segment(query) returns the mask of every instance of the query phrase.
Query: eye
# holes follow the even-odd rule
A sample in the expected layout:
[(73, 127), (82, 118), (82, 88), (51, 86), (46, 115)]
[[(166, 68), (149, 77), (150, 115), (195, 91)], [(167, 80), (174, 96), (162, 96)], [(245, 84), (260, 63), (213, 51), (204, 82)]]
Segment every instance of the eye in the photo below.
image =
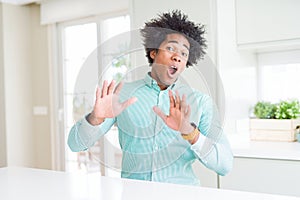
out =
[(175, 49), (173, 47), (169, 46), (167, 46), (166, 49), (171, 52), (175, 52)]
[(183, 52), (180, 54), (184, 57), (188, 57), (188, 53), (184, 52)]

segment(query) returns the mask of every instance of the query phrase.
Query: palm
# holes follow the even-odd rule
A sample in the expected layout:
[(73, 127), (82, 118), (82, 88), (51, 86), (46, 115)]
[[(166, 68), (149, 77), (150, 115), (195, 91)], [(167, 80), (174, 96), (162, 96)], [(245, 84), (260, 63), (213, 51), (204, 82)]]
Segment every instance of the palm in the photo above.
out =
[(169, 115), (165, 115), (158, 107), (154, 107), (154, 110), (157, 115), (161, 117), (168, 127), (169, 127), (174, 130), (181, 132), (186, 132), (186, 129), (190, 126), (189, 123), (190, 109), (189, 105), (186, 104), (186, 98), (184, 94), (181, 100), (177, 91), (176, 94), (176, 99), (174, 98), (171, 89), (169, 92), (170, 106)]
[(119, 101), (119, 96), (115, 94), (110, 94), (97, 100), (95, 104), (94, 111), (95, 115), (99, 117), (106, 118), (112, 118), (120, 114), (123, 110), (124, 109), (122, 105)]
[(179, 109), (172, 107), (170, 107), (170, 113), (168, 117), (167, 115), (165, 122), (167, 125), (168, 126), (173, 129), (177, 131), (180, 130), (181, 125), (183, 116), (182, 115), (181, 111)]
[(94, 106), (93, 113), (94, 117), (99, 118), (112, 118), (117, 116), (125, 109), (130, 105), (134, 103), (137, 99), (133, 97), (129, 99), (124, 102), (119, 102), (119, 93), (122, 87), (122, 84), (119, 84), (114, 90), (115, 82), (116, 81), (112, 81), (109, 86), (105, 80), (102, 88), (102, 92), (100, 92), (100, 88), (97, 88), (96, 95), (96, 101)]

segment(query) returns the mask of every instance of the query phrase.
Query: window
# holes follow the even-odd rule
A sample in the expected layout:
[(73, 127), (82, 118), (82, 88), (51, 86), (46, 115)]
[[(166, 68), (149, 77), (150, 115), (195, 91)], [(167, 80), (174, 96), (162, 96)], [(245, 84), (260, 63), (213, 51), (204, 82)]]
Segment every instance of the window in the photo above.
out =
[[(90, 108), (86, 106), (85, 98), (81, 95), (74, 95), (75, 86), (77, 78), (83, 64), (89, 55), (97, 46), (97, 23), (82, 23), (84, 24), (73, 25), (67, 26), (62, 29), (63, 55), (62, 54), (63, 60), (63, 76), (64, 90), (63, 94), (65, 126), (64, 131), (65, 138), (67, 138), (69, 132), (75, 121), (80, 120), (78, 119), (82, 116), (78, 115), (76, 117), (76, 113), (87, 113)], [(89, 169), (97, 164), (90, 162), (91, 160), (90, 152), (84, 152), (74, 153), (69, 150), (67, 146), (65, 146), (65, 170), (68, 171), (81, 170), (82, 168)]]
[[(111, 133), (106, 134), (104, 141), (107, 141), (115, 146), (113, 158), (102, 153), (108, 154), (102, 149), (110, 146), (105, 144), (99, 145), (100, 141), (87, 151), (77, 153), (71, 152), (66, 142), (70, 130), (74, 123), (86, 114), (91, 111), (93, 105), (94, 91), (86, 91), (79, 80), (81, 76), (85, 73), (85, 67), (94, 58), (97, 63), (92, 73), (94, 73), (93, 78), (85, 77), (84, 82), (88, 84), (92, 84), (94, 90), (96, 85), (102, 79), (110, 79), (122, 76), (126, 71), (128, 67), (128, 59), (124, 58), (113, 61), (111, 65), (105, 73), (101, 73), (104, 67), (98, 63), (98, 58), (97, 45), (107, 42), (110, 38), (119, 34), (130, 30), (130, 23), (129, 16), (125, 15), (103, 19), (99, 17), (86, 20), (82, 20), (59, 24), (60, 37), (61, 36), (60, 54), (62, 86), (63, 92), (61, 96), (63, 107), (64, 124), (61, 128), (64, 133), (64, 138), (62, 138), (65, 151), (65, 171), (84, 171), (86, 172), (101, 171), (113, 176), (120, 175), (114, 170), (106, 169), (102, 171), (101, 166), (102, 159), (114, 159), (107, 162), (120, 162), (121, 157), (117, 137), (116, 130), (112, 129)], [(109, 59), (113, 59), (114, 55), (106, 55)], [(126, 41), (119, 45), (126, 45)]]
[(261, 72), (263, 77), (261, 86), (262, 94), (261, 98), (265, 101), (269, 101), (275, 103), (281, 100), (292, 99), (296, 99), (294, 98), (300, 99), (299, 84), (300, 67), (300, 63), (295, 63), (293, 64), (266, 65), (262, 66)]
[(276, 103), (282, 100), (292, 99), (296, 99), (300, 100), (300, 88), (299, 84), (300, 74), (300, 51), (291, 51), (287, 52), (266, 53), (258, 55), (259, 85), (258, 92), (259, 90), (259, 99), (265, 101)]

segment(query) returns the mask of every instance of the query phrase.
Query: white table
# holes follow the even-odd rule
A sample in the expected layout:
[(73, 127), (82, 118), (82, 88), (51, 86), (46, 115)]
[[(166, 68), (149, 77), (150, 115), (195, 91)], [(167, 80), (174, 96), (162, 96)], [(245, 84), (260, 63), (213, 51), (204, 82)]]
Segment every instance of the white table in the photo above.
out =
[(97, 174), (75, 174), (63, 172), (25, 168), (0, 168), (0, 200), (71, 200), (85, 200), (87, 199), (108, 200), (166, 200), (170, 199), (173, 200), (186, 199), (191, 200), (200, 199), (211, 200), (209, 199), (238, 200), (295, 200), (300, 198), (292, 197), (253, 193), (225, 190), (200, 187), (150, 182), (145, 181), (129, 180), (125, 179), (104, 177)]

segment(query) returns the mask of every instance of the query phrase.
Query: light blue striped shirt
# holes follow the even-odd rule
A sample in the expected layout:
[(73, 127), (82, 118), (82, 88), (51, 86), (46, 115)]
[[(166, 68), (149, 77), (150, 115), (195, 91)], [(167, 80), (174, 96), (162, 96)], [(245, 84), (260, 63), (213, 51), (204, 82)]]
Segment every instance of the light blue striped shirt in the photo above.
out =
[[(145, 78), (140, 80), (129, 83), (125, 83), (120, 94), (120, 102), (134, 96), (138, 98), (137, 102), (130, 106), (115, 118), (108, 118), (101, 124), (97, 126), (90, 125), (85, 118), (78, 121), (71, 129), (68, 140), (68, 144), (72, 151), (81, 151), (86, 150), (90, 147), (116, 123), (119, 134), (119, 141), (122, 151), (122, 169), (121, 176), (125, 178), (193, 185), (200, 185), (200, 181), (195, 175), (192, 169), (192, 163), (197, 159), (208, 168), (213, 170), (221, 175), (227, 174), (232, 168), (233, 157), (230, 146), (225, 135), (222, 130), (216, 109), (211, 98), (207, 95), (195, 90), (184, 84), (179, 80), (165, 90), (161, 90), (154, 79), (152, 79), (148, 73)], [(170, 89), (174, 92), (177, 90), (181, 97), (184, 93), (187, 97), (187, 102), (191, 107), (191, 112), (190, 121), (198, 125), (201, 134), (197, 142), (192, 145), (187, 141), (182, 138), (180, 132), (170, 129), (152, 109), (155, 105), (161, 108), (164, 113), (168, 114), (170, 105), (168, 93)]]

